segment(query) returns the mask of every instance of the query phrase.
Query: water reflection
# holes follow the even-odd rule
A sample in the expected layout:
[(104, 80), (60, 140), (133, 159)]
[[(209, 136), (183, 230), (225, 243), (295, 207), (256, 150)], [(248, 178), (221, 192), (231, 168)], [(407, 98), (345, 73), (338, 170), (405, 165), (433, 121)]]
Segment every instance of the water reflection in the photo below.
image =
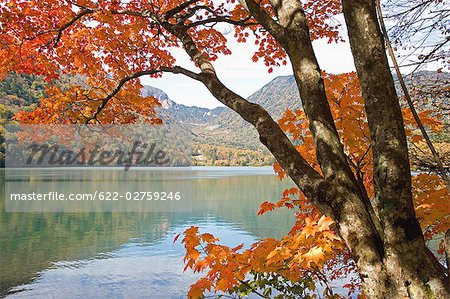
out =
[[(292, 211), (281, 211), (261, 216), (256, 215), (260, 203), (266, 200), (277, 200), (289, 183), (279, 183), (270, 169), (252, 168), (199, 168), (192, 170), (178, 171), (171, 174), (171, 180), (189, 180), (192, 189), (189, 198), (180, 202), (180, 206), (175, 212), (167, 211), (144, 213), (5, 213), (4, 184), (1, 184), (0, 219), (0, 269), (0, 294), (15, 297), (93, 297), (136, 298), (149, 297), (153, 298), (184, 297), (188, 287), (196, 278), (192, 273), (183, 273), (181, 259), (184, 252), (182, 246), (172, 242), (174, 236), (191, 225), (197, 225), (219, 236), (224, 243), (231, 245), (250, 242), (263, 237), (280, 237), (288, 231), (293, 222)], [(77, 170), (49, 169), (15, 173), (16, 188), (24, 188), (44, 180), (49, 181), (56, 192), (69, 181), (71, 190), (81, 190), (89, 186), (109, 188), (124, 188), (128, 191), (140, 191), (151, 182), (162, 179), (157, 174), (140, 170), (132, 170), (127, 173), (120, 170)]]

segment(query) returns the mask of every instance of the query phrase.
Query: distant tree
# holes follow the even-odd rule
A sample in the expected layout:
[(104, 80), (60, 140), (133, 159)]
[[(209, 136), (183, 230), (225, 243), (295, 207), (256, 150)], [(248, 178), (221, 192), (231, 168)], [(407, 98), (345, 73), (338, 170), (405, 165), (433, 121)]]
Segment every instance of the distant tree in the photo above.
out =
[(9, 100), (4, 98), (6, 96), (14, 96), (21, 99), (22, 103), (12, 103), (18, 105), (28, 105), (39, 102), (39, 100), (45, 96), (45, 83), (42, 77), (40, 77), (33, 75), (22, 74), (20, 75), (16, 73), (9, 73), (0, 83), (0, 97), (3, 97), (6, 103)]
[[(217, 244), (217, 240), (210, 234), (199, 234), (195, 226), (186, 232), (184, 242), (187, 249), (186, 266), (198, 270), (208, 270), (207, 277), (199, 280), (188, 293), (192, 297), (202, 297), (205, 290), (260, 293), (257, 288), (270, 285), (292, 296), (305, 295), (305, 289), (313, 290), (312, 277), (324, 281), (322, 270), (325, 264), (334, 269), (343, 261), (347, 265), (341, 274), (357, 269), (365, 296), (369, 298), (449, 298), (449, 280), (445, 270), (426, 246), (419, 219), (424, 227), (425, 235), (440, 233), (448, 226), (448, 192), (436, 176), (420, 176), (412, 183), (404, 123), (410, 118), (407, 113), (403, 117), (387, 58), (376, 14), (375, 0), (327, 0), (315, 1), (273, 0), (211, 1), (207, 0), (171, 1), (42, 0), (30, 1), (6, 0), (0, 5), (2, 38), (0, 42), (0, 74), (16, 71), (45, 76), (50, 81), (61, 73), (85, 76), (87, 87), (80, 84), (64, 89), (55, 86), (47, 89), (47, 98), (41, 100), (41, 106), (31, 113), (17, 113), (16, 119), (28, 123), (82, 122), (87, 123), (129, 123), (138, 120), (136, 111), (150, 122), (157, 123), (154, 113), (155, 99), (141, 97), (139, 77), (146, 75), (157, 77), (166, 72), (185, 75), (204, 84), (215, 97), (256, 128), (260, 140), (278, 160), (277, 172), (282, 176), (288, 175), (298, 187), (285, 192), (279, 206), (297, 207), (299, 220), (291, 233), (281, 240), (270, 239), (255, 243), (249, 250), (241, 252), (242, 247), (228, 248)], [(304, 110), (288, 112), (284, 122), (277, 124), (266, 110), (233, 92), (220, 81), (213, 62), (221, 55), (231, 54), (219, 25), (231, 24), (238, 42), (251, 41), (250, 34), (254, 36), (257, 47), (253, 61), (263, 60), (271, 73), (276, 65), (291, 63)], [(327, 77), (320, 69), (311, 41), (320, 38), (327, 38), (330, 42), (342, 40), (338, 31), (339, 25), (334, 17), (343, 11), (359, 82), (352, 74)], [(178, 66), (172, 52), (172, 48), (182, 48), (195, 64), (195, 71)], [(283, 130), (304, 141), (296, 148)], [(274, 209), (273, 204), (264, 203), (261, 213)], [(206, 257), (201, 257), (200, 242), (205, 243)], [(253, 281), (245, 281), (246, 274), (253, 274)], [(327, 287), (326, 296), (333, 297), (332, 289)], [(350, 290), (358, 286), (355, 282), (350, 284)]]

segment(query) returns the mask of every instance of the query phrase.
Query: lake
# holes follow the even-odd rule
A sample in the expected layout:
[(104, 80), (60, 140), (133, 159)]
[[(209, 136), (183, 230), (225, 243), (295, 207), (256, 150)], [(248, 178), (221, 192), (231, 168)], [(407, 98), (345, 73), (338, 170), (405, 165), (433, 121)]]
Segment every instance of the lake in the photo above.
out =
[(174, 237), (192, 225), (199, 226), (202, 232), (209, 232), (220, 238), (222, 243), (233, 246), (243, 243), (248, 245), (256, 240), (267, 237), (279, 238), (287, 233), (294, 222), (293, 212), (283, 209), (257, 217), (257, 212), (262, 202), (279, 200), (284, 189), (293, 186), (290, 181), (279, 182), (271, 167), (194, 167), (182, 170), (165, 170), (164, 174), (144, 169), (132, 169), (126, 172), (121, 169), (46, 169), (22, 170), (12, 174), (13, 180), (8, 183), (18, 190), (28, 190), (44, 182), (54, 191), (81, 190), (92, 188), (123, 191), (143, 191), (156, 182), (173, 182), (172, 187), (182, 183), (189, 186), (189, 192), (178, 201), (173, 202), (165, 209), (160, 207), (146, 212), (60, 212), (56, 213), (40, 212), (5, 212), (5, 186), (3, 173), (1, 186), (0, 239), (0, 297), (12, 298), (185, 298), (188, 288), (199, 276), (189, 271), (183, 272), (184, 248), (180, 242), (173, 243)]

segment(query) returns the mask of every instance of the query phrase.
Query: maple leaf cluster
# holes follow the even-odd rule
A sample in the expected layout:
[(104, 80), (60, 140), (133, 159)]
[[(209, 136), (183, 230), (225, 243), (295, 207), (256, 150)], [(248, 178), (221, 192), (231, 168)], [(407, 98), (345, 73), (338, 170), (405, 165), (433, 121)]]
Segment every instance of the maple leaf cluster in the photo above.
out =
[[(306, 216), (305, 220), (297, 223), (304, 223), (280, 240), (270, 238), (255, 242), (248, 250), (242, 250), (243, 244), (233, 248), (218, 244), (218, 239), (208, 233), (200, 234), (197, 227), (193, 226), (185, 231), (183, 240), (186, 250), (186, 254), (184, 260), (186, 264), (185, 269), (191, 268), (195, 272), (201, 272), (206, 271), (206, 275), (191, 287), (188, 295), (192, 298), (201, 298), (206, 291), (223, 292), (233, 293), (237, 285), (244, 284), (247, 276), (268, 273), (275, 273), (283, 279), (296, 284), (304, 277), (311, 277), (316, 269), (322, 268), (328, 260), (334, 257), (343, 250), (344, 246), (331, 227), (333, 222), (329, 217), (321, 216)], [(309, 283), (308, 290), (315, 290), (315, 283)]]

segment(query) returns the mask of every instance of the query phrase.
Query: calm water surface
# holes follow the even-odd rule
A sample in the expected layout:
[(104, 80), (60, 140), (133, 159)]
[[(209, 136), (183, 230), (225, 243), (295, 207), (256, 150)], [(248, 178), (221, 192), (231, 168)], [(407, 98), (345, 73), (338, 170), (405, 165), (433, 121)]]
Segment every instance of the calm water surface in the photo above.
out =
[[(210, 232), (219, 237), (222, 243), (229, 245), (248, 244), (265, 237), (280, 237), (287, 233), (294, 222), (292, 211), (281, 210), (261, 216), (256, 215), (260, 202), (279, 200), (283, 190), (291, 186), (290, 182), (280, 183), (270, 168), (204, 168), (176, 171), (163, 180), (187, 180), (192, 188), (188, 196), (176, 203), (176, 210), (141, 212), (26, 213), (5, 212), (4, 177), (2, 173), (0, 224), (0, 296), (12, 298), (185, 298), (188, 288), (199, 277), (189, 271), (183, 272), (182, 258), (185, 250), (180, 243), (173, 243), (174, 236), (192, 225), (200, 226), (201, 231)], [(24, 189), (41, 181), (52, 182), (53, 191), (82, 190), (87, 182), (92, 186), (100, 186), (104, 189), (121, 187), (125, 191), (142, 191), (148, 183), (162, 179), (158, 174), (142, 169), (125, 172), (121, 170), (105, 169), (88, 170), (84, 169), (40, 169), (18, 173), (15, 188)]]

